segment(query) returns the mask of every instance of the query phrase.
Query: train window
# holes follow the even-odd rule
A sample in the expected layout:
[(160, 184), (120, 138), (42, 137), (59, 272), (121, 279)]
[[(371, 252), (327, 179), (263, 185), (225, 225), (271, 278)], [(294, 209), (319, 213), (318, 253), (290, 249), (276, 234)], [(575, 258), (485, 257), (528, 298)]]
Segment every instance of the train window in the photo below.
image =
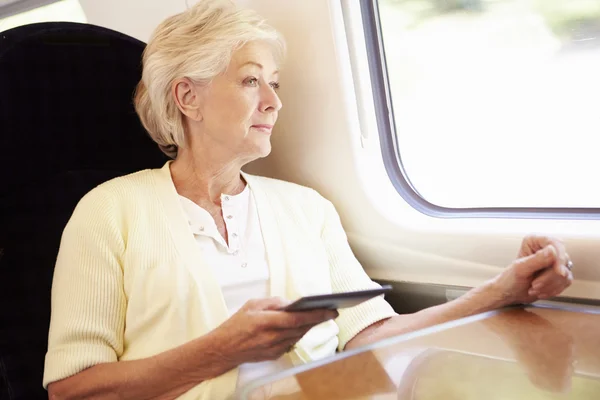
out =
[[(43, 5), (31, 8), (31, 4), (35, 4), (36, 2), (15, 0), (11, 1), (9, 0), (4, 7), (0, 0), (0, 32), (16, 27), (33, 23), (43, 22), (60, 21), (77, 22), (86, 23), (87, 21), (85, 14), (78, 0), (63, 0), (49, 3), (41, 1), (36, 3)], [(14, 13), (21, 4), (25, 7), (25, 11)], [(9, 16), (3, 17), (6, 8)]]
[(371, 69), (384, 76), (373, 86), (388, 121), (388, 143), (394, 150), (402, 187), (420, 199), (414, 203), (452, 212), (479, 210), (481, 215), (495, 212), (558, 213), (585, 215), (594, 218), (600, 217), (600, 191), (595, 183), (600, 167), (597, 142), (600, 134), (600, 115), (597, 96), (600, 90), (600, 1), (594, 0), (368, 0), (363, 2), (363, 18), (369, 48), (369, 36), (373, 37), (377, 55), (369, 54)]

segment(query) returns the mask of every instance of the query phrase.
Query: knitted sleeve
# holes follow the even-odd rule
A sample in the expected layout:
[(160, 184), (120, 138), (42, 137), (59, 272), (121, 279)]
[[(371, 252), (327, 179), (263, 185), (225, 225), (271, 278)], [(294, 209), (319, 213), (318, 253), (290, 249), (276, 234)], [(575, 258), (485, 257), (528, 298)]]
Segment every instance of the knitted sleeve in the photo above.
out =
[[(377, 288), (381, 286), (370, 279), (353, 253), (350, 246), (338, 215), (332, 203), (325, 199), (324, 222), (321, 236), (326, 248), (329, 260), (333, 292), (342, 292)], [(391, 306), (381, 297), (377, 297), (352, 308), (339, 310), (340, 315), (336, 320), (340, 330), (338, 348), (340, 352), (354, 336), (367, 327), (379, 321), (396, 315)]]
[(124, 246), (123, 234), (119, 228), (119, 215), (115, 200), (101, 188), (96, 188), (87, 194), (78, 204), (63, 232), (53, 278), (51, 301), (51, 319), (43, 382), (44, 388), (50, 383), (73, 375), (96, 364), (116, 361), (123, 350), (123, 335), (126, 309), (121, 262)]

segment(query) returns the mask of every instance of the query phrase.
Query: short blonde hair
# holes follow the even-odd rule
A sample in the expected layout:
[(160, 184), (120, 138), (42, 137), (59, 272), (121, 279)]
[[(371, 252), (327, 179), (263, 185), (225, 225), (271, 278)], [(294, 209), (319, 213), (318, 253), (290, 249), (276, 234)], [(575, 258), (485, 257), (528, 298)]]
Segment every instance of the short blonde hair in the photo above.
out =
[(208, 83), (227, 68), (233, 52), (250, 41), (265, 41), (271, 44), (277, 61), (281, 62), (285, 54), (285, 43), (281, 35), (254, 11), (238, 8), (231, 0), (200, 0), (197, 4), (183, 12), (168, 18), (156, 28), (143, 54), (143, 68), (142, 77), (136, 89), (134, 101), (136, 110), (144, 127), (163, 152), (172, 158), (176, 158), (178, 148), (183, 147), (185, 143), (183, 117), (172, 96), (171, 87), (175, 80), (186, 77), (198, 83)]

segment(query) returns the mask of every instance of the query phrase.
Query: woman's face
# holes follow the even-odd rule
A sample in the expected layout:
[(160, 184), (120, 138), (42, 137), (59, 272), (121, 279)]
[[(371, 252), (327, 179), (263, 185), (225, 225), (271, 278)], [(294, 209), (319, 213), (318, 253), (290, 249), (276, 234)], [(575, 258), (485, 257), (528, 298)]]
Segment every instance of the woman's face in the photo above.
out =
[(250, 42), (235, 52), (226, 71), (216, 77), (202, 92), (199, 102), (199, 111), (202, 118), (198, 125), (202, 143), (226, 152), (235, 157), (248, 161), (268, 155), (271, 150), (270, 136), (282, 105), (276, 91), (279, 87), (277, 65), (269, 45), (261, 42)]

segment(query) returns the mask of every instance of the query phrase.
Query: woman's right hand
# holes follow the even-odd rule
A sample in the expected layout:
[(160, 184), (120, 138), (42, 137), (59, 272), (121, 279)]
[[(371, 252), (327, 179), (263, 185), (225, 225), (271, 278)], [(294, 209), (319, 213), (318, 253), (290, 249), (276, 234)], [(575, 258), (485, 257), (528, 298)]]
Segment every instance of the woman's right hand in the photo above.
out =
[(323, 309), (319, 310), (296, 312), (279, 311), (277, 310), (291, 303), (279, 297), (250, 300), (238, 311), (211, 333), (217, 335), (218, 351), (226, 358), (232, 358), (236, 365), (248, 362), (256, 362), (277, 359), (290, 350), (295, 343), (299, 340), (314, 326), (338, 316), (338, 311)]

